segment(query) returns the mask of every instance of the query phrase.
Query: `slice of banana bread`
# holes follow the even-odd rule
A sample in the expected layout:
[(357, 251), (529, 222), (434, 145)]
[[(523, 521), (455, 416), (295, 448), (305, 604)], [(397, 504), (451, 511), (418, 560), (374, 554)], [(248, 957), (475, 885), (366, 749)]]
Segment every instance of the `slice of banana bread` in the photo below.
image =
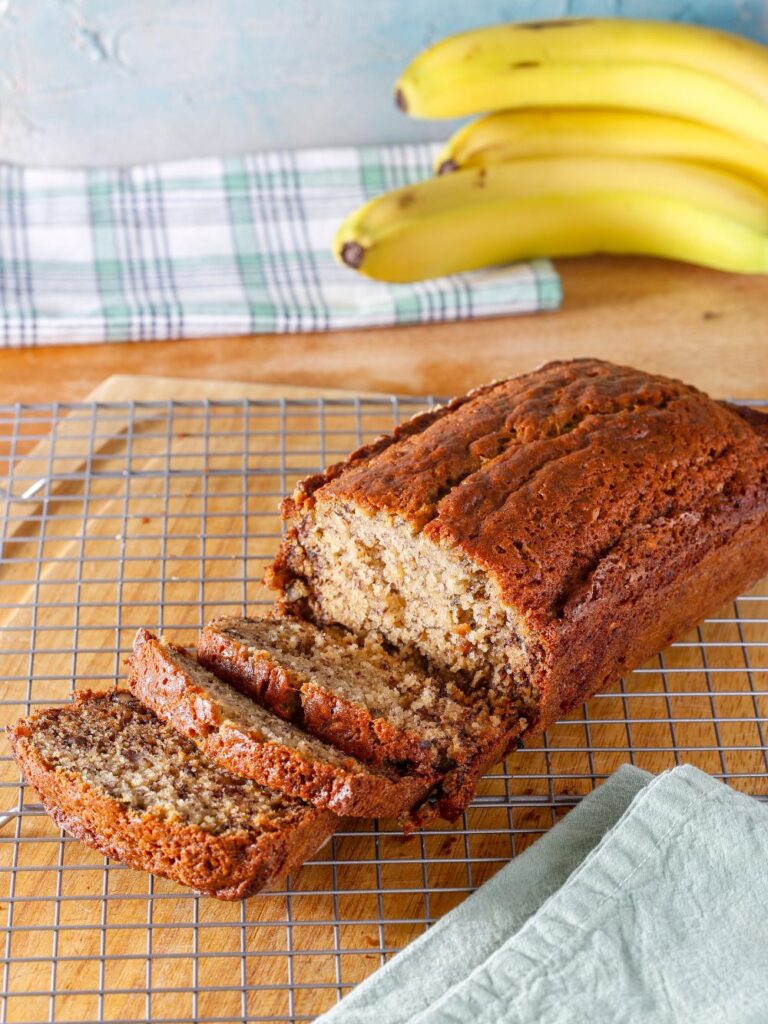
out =
[(8, 730), (12, 750), (27, 783), (33, 786), (51, 817), (69, 833), (108, 856), (137, 868), (161, 875), (221, 899), (235, 899), (254, 893), (300, 866), (334, 831), (339, 820), (331, 813), (284, 796), (224, 770), (202, 755), (194, 744), (164, 723), (125, 690), (101, 693), (77, 692), (71, 705), (37, 711)]
[(321, 474), (306, 479), (282, 507), (289, 527), (268, 579), (278, 591), (278, 611), (320, 624), (340, 624), (358, 633), (372, 631), (398, 648), (420, 652), (435, 666), (454, 670), (467, 692), (483, 692), (490, 708), (505, 720), (524, 704), (534, 729), (544, 728), (591, 694), (635, 666), (768, 571), (768, 433), (760, 414), (745, 414), (680, 382), (591, 359), (552, 363), (524, 376), (488, 385), (414, 419)]
[(423, 822), (433, 811), (454, 819), (471, 799), (480, 772), (513, 744), (527, 722), (521, 718), (503, 721), (463, 693), (451, 675), (428, 674), (418, 660), (389, 652), (372, 638), (363, 640), (333, 627), (319, 629), (310, 623), (291, 619), (220, 618), (207, 625), (198, 641), (198, 660), (232, 685), (317, 737), (377, 768), (412, 778), (441, 779), (418, 816)]
[(398, 776), (371, 769), (357, 759), (308, 734), (264, 708), (198, 663), (196, 658), (180, 646), (159, 639), (143, 628), (137, 632), (129, 665), (128, 688), (145, 705), (195, 743), (205, 755), (225, 769), (290, 796), (297, 797), (341, 815), (399, 817), (406, 814), (425, 797), (434, 780), (416, 775)]

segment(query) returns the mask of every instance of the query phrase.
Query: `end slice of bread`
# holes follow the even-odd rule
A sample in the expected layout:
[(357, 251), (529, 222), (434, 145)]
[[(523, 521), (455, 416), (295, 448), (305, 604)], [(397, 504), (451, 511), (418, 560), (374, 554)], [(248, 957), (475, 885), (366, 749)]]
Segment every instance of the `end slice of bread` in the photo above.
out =
[(220, 768), (201, 753), (195, 745), (157, 717), (128, 692), (119, 690), (106, 693), (76, 692), (72, 704), (38, 711), (8, 729), (12, 751), (27, 783), (34, 788), (52, 819), (72, 835), (111, 858), (181, 883), (218, 898), (232, 900), (255, 893), (297, 868), (332, 835), (339, 821), (332, 813), (284, 796)]

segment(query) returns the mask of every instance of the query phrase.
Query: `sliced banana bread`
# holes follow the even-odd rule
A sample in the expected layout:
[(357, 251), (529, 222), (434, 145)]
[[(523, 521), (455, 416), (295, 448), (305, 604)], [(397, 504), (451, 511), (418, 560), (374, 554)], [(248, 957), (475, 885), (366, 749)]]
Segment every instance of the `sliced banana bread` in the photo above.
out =
[(27, 782), (33, 786), (51, 817), (69, 833), (108, 856), (137, 868), (169, 878), (221, 899), (234, 899), (252, 894), (300, 866), (336, 830), (337, 816), (274, 792), (220, 768), (203, 755), (194, 744), (163, 722), (125, 690), (101, 693), (77, 692), (71, 705), (38, 711), (9, 729), (10, 746)]
[(591, 359), (552, 363), (518, 378), (491, 384), (418, 417), (301, 484), (282, 507), (289, 527), (268, 579), (278, 591), (278, 610), (322, 625), (338, 623), (360, 634), (372, 631), (402, 650), (418, 651), (436, 666), (453, 670), (467, 691), (484, 691), (489, 707), (505, 720), (523, 704), (534, 728), (543, 729), (594, 692), (639, 663), (768, 571), (768, 435), (765, 416), (743, 413), (680, 382)]
[(399, 817), (406, 814), (426, 796), (434, 779), (418, 775), (402, 776), (377, 771), (283, 720), (206, 669), (184, 648), (155, 637), (145, 629), (139, 629), (134, 642), (128, 677), (129, 690), (144, 704), (194, 742), (204, 754), (224, 768), (290, 796), (298, 797), (341, 815)]
[(428, 674), (416, 659), (391, 653), (372, 638), (363, 640), (336, 628), (319, 629), (310, 623), (291, 619), (220, 618), (207, 625), (198, 640), (198, 660), (233, 686), (309, 732), (374, 767), (409, 778), (441, 779), (418, 814), (423, 821), (434, 811), (454, 819), (470, 800), (480, 773), (511, 747), (526, 724), (524, 718), (501, 720), (477, 700), (469, 700), (450, 674)]

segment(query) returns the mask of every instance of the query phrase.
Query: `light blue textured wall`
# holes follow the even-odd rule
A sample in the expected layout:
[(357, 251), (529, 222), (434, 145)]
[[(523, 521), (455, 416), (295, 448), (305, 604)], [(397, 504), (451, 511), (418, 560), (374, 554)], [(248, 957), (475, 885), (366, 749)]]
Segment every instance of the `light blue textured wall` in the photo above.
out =
[(410, 121), (395, 110), (390, 96), (395, 75), (419, 49), (445, 34), (496, 21), (599, 13), (652, 17), (673, 17), (725, 27), (768, 41), (768, 0), (441, 0), (0, 0), (0, 158), (36, 163), (95, 164), (138, 161), (210, 153), (231, 153), (268, 147), (350, 142), (361, 143), (444, 137), (447, 125)]

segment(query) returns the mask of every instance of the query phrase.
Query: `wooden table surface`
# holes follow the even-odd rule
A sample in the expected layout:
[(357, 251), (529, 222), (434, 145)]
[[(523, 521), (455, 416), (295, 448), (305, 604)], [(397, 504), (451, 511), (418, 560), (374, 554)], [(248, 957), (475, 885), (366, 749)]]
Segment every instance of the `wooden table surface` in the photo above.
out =
[(440, 325), (302, 335), (273, 335), (181, 341), (56, 347), (0, 351), (0, 403), (27, 401), (79, 401), (104, 378), (116, 373), (137, 373), (247, 380), (406, 393), (456, 393), (492, 378), (514, 375), (549, 359), (591, 355), (622, 361), (683, 378), (718, 396), (756, 397), (768, 394), (768, 285), (765, 278), (730, 275), (682, 265), (638, 258), (593, 258), (559, 261), (565, 297), (563, 308), (556, 313)]

